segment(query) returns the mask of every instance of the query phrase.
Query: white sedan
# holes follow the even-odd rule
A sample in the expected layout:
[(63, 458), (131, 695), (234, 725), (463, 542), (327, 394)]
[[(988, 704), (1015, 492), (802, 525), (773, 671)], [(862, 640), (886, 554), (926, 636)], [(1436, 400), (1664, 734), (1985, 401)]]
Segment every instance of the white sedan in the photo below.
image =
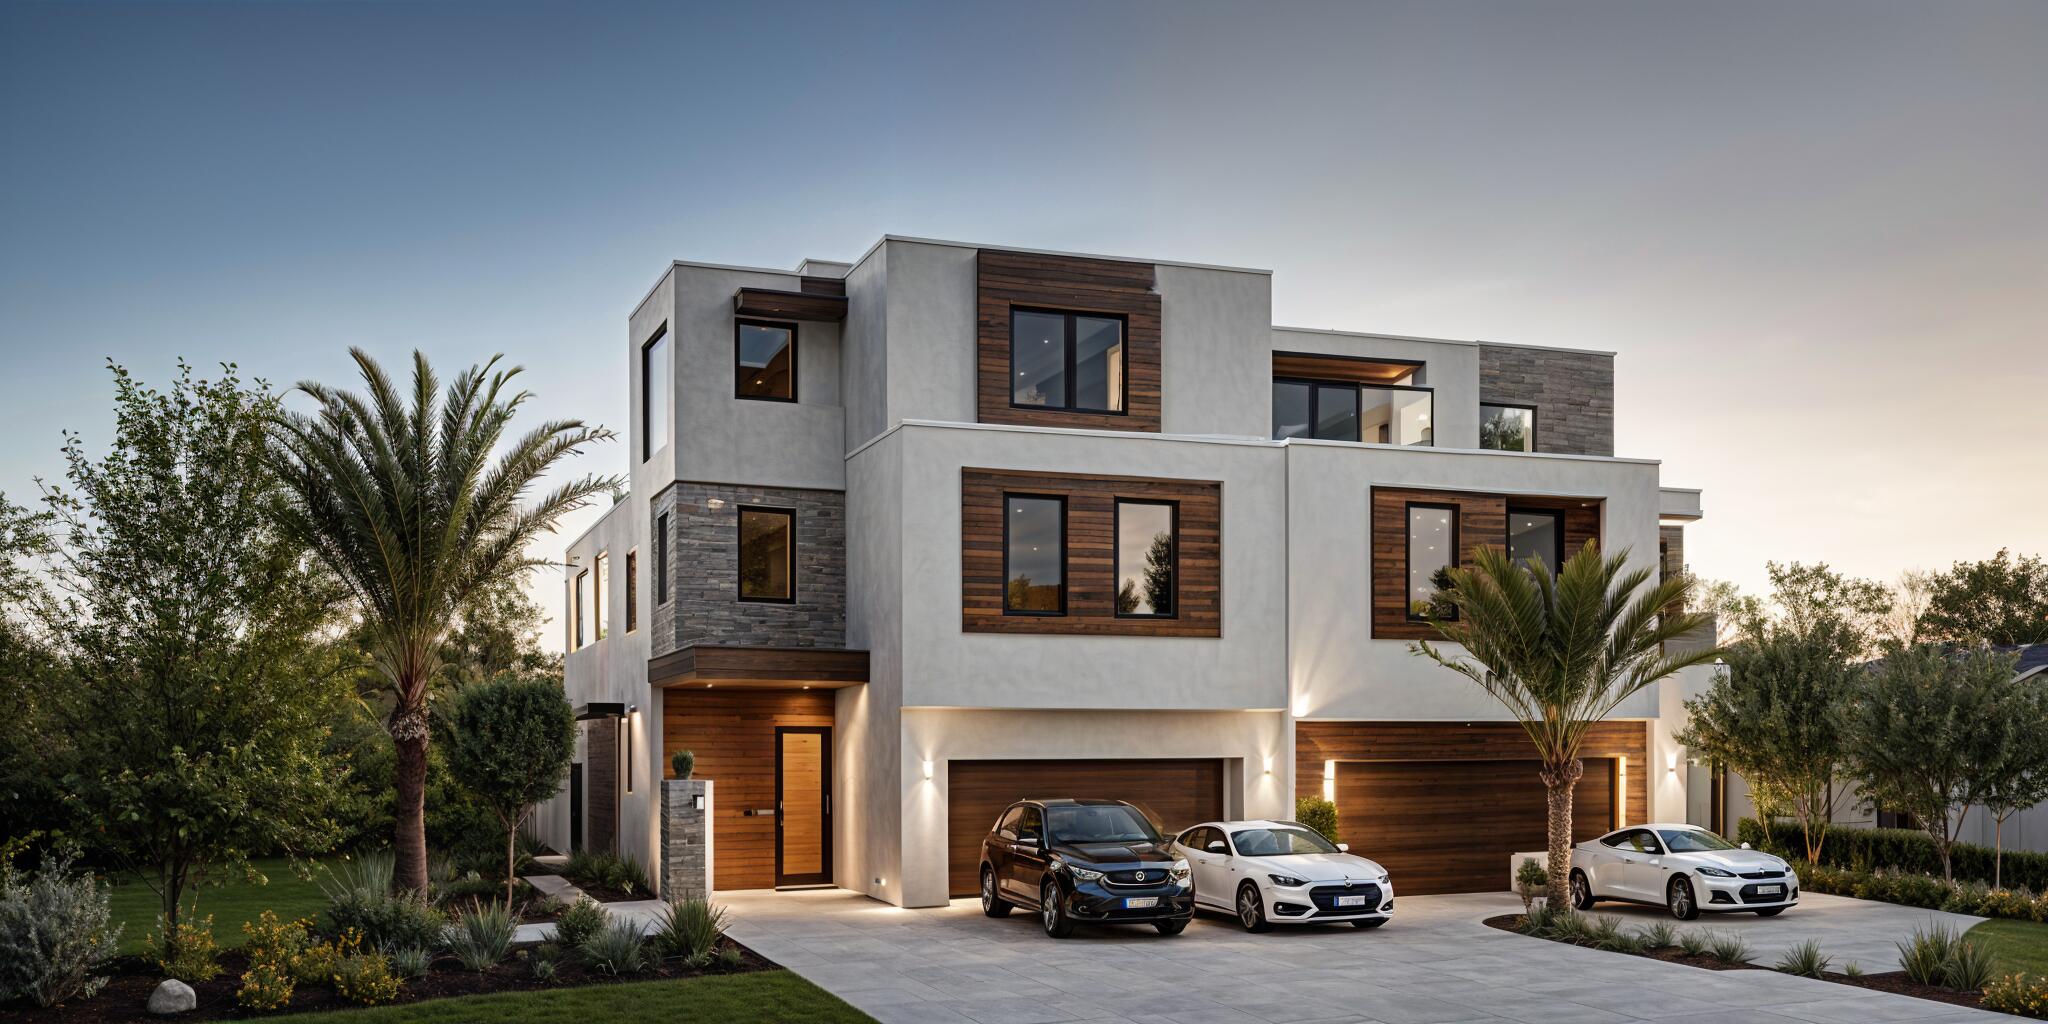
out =
[(1264, 932), (1274, 923), (1312, 923), (1347, 921), (1360, 928), (1376, 928), (1389, 920), (1393, 911), (1393, 891), (1386, 871), (1372, 860), (1348, 854), (1346, 845), (1333, 844), (1310, 828), (1291, 821), (1253, 820), (1203, 823), (1185, 831), (1175, 839), (1176, 852), (1188, 861), (1193, 876), (1196, 906), (1233, 913), (1248, 931)]
[(1664, 906), (1679, 920), (1693, 920), (1702, 912), (1750, 911), (1766, 917), (1775, 916), (1798, 902), (1799, 880), (1786, 860), (1733, 843), (1712, 832), (1687, 824), (1651, 824), (1624, 828), (1573, 847), (1570, 889), (1574, 905), (1583, 911), (1602, 899)]

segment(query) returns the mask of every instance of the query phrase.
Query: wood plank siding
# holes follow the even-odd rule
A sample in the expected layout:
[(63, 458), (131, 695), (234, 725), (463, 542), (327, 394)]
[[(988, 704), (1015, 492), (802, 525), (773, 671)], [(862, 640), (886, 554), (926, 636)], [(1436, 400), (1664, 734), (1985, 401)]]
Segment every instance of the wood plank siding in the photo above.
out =
[(649, 681), (654, 687), (744, 681), (751, 685), (842, 686), (869, 681), (869, 652), (829, 648), (764, 647), (694, 644), (649, 661)]
[(585, 847), (594, 851), (607, 852), (616, 850), (619, 800), (619, 738), (620, 718), (604, 717), (585, 723), (585, 779), (586, 795), (584, 805), (587, 821), (584, 838)]
[[(1155, 269), (1152, 264), (983, 249), (978, 252), (978, 301), (977, 416), (982, 423), (1155, 432), (1160, 430), (1161, 388), (1161, 297), (1154, 291)], [(1123, 413), (1099, 413), (1012, 406), (1011, 307), (1123, 316), (1127, 402)]]
[(948, 767), (948, 881), (950, 896), (972, 896), (977, 892), (981, 842), (1004, 808), (1021, 799), (1084, 798), (1121, 799), (1138, 807), (1169, 835), (1223, 815), (1223, 762), (1211, 759), (1161, 760), (1046, 760), (950, 761)]
[[(1340, 838), (1387, 869), (1397, 893), (1407, 895), (1467, 892), (1497, 892), (1508, 888), (1509, 864), (1514, 853), (1547, 849), (1547, 796), (1535, 760), (1346, 762), (1338, 766), (1336, 785)], [(1574, 792), (1573, 842), (1594, 839), (1614, 828), (1614, 790), (1616, 763), (1613, 759), (1589, 758)]]
[(1600, 544), (1602, 500), (1591, 499), (1376, 487), (1372, 491), (1371, 508), (1372, 636), (1378, 639), (1432, 639), (1437, 635), (1427, 623), (1408, 619), (1407, 586), (1407, 506), (1412, 503), (1454, 507), (1460, 566), (1473, 566), (1473, 552), (1478, 545), (1507, 546), (1507, 508), (1561, 509), (1564, 513), (1564, 538), (1567, 558), (1589, 540)]
[[(970, 632), (1221, 637), (1221, 486), (1219, 482), (1139, 477), (1111, 477), (973, 469), (962, 469), (962, 507), (963, 630)], [(1005, 615), (1004, 494), (1056, 495), (1066, 497), (1067, 613), (1061, 616)], [(1177, 502), (1178, 511), (1176, 616), (1172, 618), (1120, 618), (1115, 615), (1116, 579), (1115, 505), (1118, 498)]]
[(713, 888), (723, 890), (774, 887), (776, 864), (775, 819), (772, 815), (748, 816), (744, 811), (776, 807), (775, 781), (778, 726), (832, 726), (836, 699), (830, 690), (670, 689), (666, 692), (663, 713), (663, 776), (672, 777), (669, 760), (677, 750), (692, 749), (696, 758), (694, 776), (715, 781)]
[(1413, 361), (1381, 360), (1352, 356), (1276, 351), (1272, 357), (1272, 374), (1276, 379), (1284, 378), (1381, 384), (1402, 383), (1425, 364)]
[(737, 316), (803, 321), (839, 322), (845, 319), (848, 301), (843, 292), (837, 295), (808, 290), (792, 291), (748, 287), (737, 289), (734, 298), (734, 311)]

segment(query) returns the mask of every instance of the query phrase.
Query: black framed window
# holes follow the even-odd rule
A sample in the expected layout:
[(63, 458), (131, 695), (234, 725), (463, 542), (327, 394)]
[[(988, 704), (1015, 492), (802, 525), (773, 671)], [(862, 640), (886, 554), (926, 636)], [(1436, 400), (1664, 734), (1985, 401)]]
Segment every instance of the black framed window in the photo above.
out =
[(1529, 558), (1539, 558), (1552, 576), (1556, 575), (1564, 557), (1564, 515), (1562, 510), (1511, 508), (1507, 509), (1508, 555), (1517, 564), (1525, 564)]
[(654, 587), (657, 605), (669, 603), (669, 527), (670, 517), (667, 512), (657, 516), (654, 542), (655, 564), (655, 574)]
[(795, 601), (796, 514), (794, 509), (740, 506), (738, 518), (738, 599), (751, 602), (791, 603)]
[(1066, 501), (1062, 496), (1004, 495), (1005, 613), (1024, 615), (1063, 615), (1066, 610), (1066, 588), (1064, 582), (1066, 567)]
[(1347, 382), (1277, 379), (1272, 384), (1273, 439), (1301, 438), (1422, 446), (1433, 446), (1433, 389), (1421, 386), (1360, 384)]
[(593, 624), (593, 636), (595, 640), (604, 640), (608, 635), (605, 607), (609, 591), (610, 565), (608, 552), (599, 552), (595, 557), (593, 577), (593, 588), (590, 605)]
[(637, 584), (637, 550), (628, 550), (625, 559), (625, 632), (630, 633), (637, 629), (638, 615)]
[(1480, 448), (1490, 450), (1529, 452), (1536, 452), (1536, 406), (1490, 403), (1481, 403)]
[(673, 371), (667, 326), (665, 322), (643, 346), (641, 352), (643, 427), (641, 439), (641, 456), (644, 461), (650, 458), (654, 451), (666, 444), (673, 397)]
[(1458, 510), (1456, 506), (1438, 504), (1410, 503), (1406, 506), (1407, 526), (1406, 549), (1406, 615), (1411, 620), (1422, 621), (1434, 605), (1441, 618), (1454, 617), (1454, 610), (1437, 602), (1437, 594), (1447, 580), (1442, 574), (1455, 564), (1458, 547)]
[(1118, 499), (1114, 509), (1117, 584), (1116, 615), (1120, 617), (1173, 618), (1177, 613), (1177, 503), (1171, 502)]
[(578, 571), (574, 580), (572, 604), (573, 649), (579, 649), (586, 645), (586, 623), (588, 616), (590, 585), (590, 574), (588, 570)]
[(1128, 388), (1125, 336), (1127, 328), (1123, 317), (1019, 308), (1012, 311), (1011, 381), (1013, 406), (1020, 407), (1122, 414), (1126, 411)]
[(739, 320), (735, 329), (735, 394), (737, 398), (793, 402), (797, 400), (797, 326), (793, 323), (767, 321)]

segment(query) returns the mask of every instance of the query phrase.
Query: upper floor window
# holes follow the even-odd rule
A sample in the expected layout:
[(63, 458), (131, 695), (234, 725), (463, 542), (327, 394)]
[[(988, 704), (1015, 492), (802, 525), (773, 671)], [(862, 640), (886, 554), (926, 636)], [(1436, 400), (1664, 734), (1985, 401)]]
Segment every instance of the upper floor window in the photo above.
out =
[(789, 603), (794, 601), (795, 553), (795, 510), (742, 506), (739, 510), (738, 569), (738, 598), (743, 601)]
[(590, 606), (590, 570), (581, 570), (576, 574), (572, 589), (572, 606), (570, 615), (572, 627), (572, 649), (579, 649), (587, 644), (587, 610)]
[(737, 323), (735, 341), (736, 387), (735, 395), (739, 398), (795, 402), (797, 398), (796, 373), (797, 347), (797, 326), (792, 323), (741, 320)]
[(594, 639), (601, 640), (607, 636), (607, 622), (604, 610), (604, 604), (609, 591), (609, 560), (607, 552), (601, 552), (596, 555), (594, 566), (594, 585), (590, 607), (593, 624)]
[(654, 587), (657, 605), (666, 604), (669, 600), (669, 575), (668, 571), (669, 533), (670, 516), (667, 512), (657, 516), (654, 541), (655, 559), (655, 574)]
[(1127, 402), (1125, 323), (1122, 317), (1016, 309), (1011, 313), (1011, 385), (1013, 406), (1075, 411), (1123, 413)]
[(1509, 508), (1507, 513), (1508, 555), (1517, 564), (1524, 564), (1531, 558), (1539, 559), (1553, 577), (1562, 563), (1564, 545), (1564, 513), (1560, 510)]
[(1177, 505), (1171, 502), (1118, 500), (1115, 505), (1116, 565), (1117, 578), (1116, 615), (1123, 617), (1174, 617), (1176, 608)]
[(1066, 567), (1065, 498), (1050, 496), (1005, 495), (1004, 548), (1005, 609), (1006, 614), (1061, 615), (1066, 611), (1065, 571)]
[(641, 457), (644, 461), (668, 442), (669, 417), (672, 406), (673, 369), (667, 325), (663, 324), (651, 339), (644, 344), (641, 352), (642, 394), (642, 418)]
[(1438, 593), (1448, 581), (1447, 570), (1455, 565), (1458, 546), (1457, 507), (1449, 505), (1410, 503), (1406, 506), (1407, 522), (1406, 567), (1407, 617), (1412, 620), (1422, 620), (1434, 610), (1439, 618), (1454, 618), (1454, 610), (1438, 600)]
[(1328, 440), (1407, 445), (1433, 445), (1433, 390), (1424, 387), (1307, 380), (1274, 380), (1272, 387), (1273, 438), (1280, 439), (1299, 437)]
[(1480, 445), (1481, 449), (1524, 452), (1535, 452), (1536, 408), (1529, 406), (1481, 403)]
[(637, 588), (637, 550), (629, 550), (625, 557), (625, 632), (630, 633), (637, 629), (638, 611)]

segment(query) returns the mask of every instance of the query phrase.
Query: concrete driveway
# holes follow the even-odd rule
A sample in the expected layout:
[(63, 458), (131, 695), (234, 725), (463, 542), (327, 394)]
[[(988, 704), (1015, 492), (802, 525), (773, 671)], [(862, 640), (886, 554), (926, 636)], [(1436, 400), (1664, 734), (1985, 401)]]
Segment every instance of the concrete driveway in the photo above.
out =
[(1817, 940), (1823, 953), (1834, 957), (1836, 971), (1853, 962), (1868, 974), (1899, 970), (1900, 966), (1895, 942), (1909, 936), (1914, 929), (1940, 925), (1960, 934), (1985, 919), (1845, 897), (1803, 893), (1799, 905), (1770, 920), (1749, 913), (1703, 914), (1694, 922), (1675, 922), (1663, 909), (1623, 904), (1598, 903), (1591, 914), (1620, 918), (1626, 931), (1659, 921), (1670, 921), (1682, 930), (1740, 934), (1757, 953), (1752, 962), (1770, 966), (1784, 951), (1809, 939)]
[[(1641, 1020), (1678, 1024), (1746, 1024), (2004, 1021), (2000, 1015), (1762, 971), (1715, 972), (1533, 939), (1484, 927), (1481, 919), (1520, 907), (1507, 894), (1402, 898), (1395, 922), (1369, 933), (1345, 926), (1286, 929), (1251, 936), (1224, 918), (1203, 916), (1180, 937), (1165, 938), (1148, 928), (1083, 929), (1065, 942), (1045, 938), (1029, 913), (990, 921), (967, 899), (942, 909), (902, 910), (842, 890), (719, 894), (733, 912), (733, 936), (888, 1024), (1051, 1024), (1072, 1021), (1126, 1021), (1144, 1024), (1276, 1024), (1311, 1021), (1394, 1024), (1593, 1024)], [(1864, 918), (1873, 929), (1890, 927), (1876, 918)], [(1775, 922), (1797, 923), (1792, 912)]]

